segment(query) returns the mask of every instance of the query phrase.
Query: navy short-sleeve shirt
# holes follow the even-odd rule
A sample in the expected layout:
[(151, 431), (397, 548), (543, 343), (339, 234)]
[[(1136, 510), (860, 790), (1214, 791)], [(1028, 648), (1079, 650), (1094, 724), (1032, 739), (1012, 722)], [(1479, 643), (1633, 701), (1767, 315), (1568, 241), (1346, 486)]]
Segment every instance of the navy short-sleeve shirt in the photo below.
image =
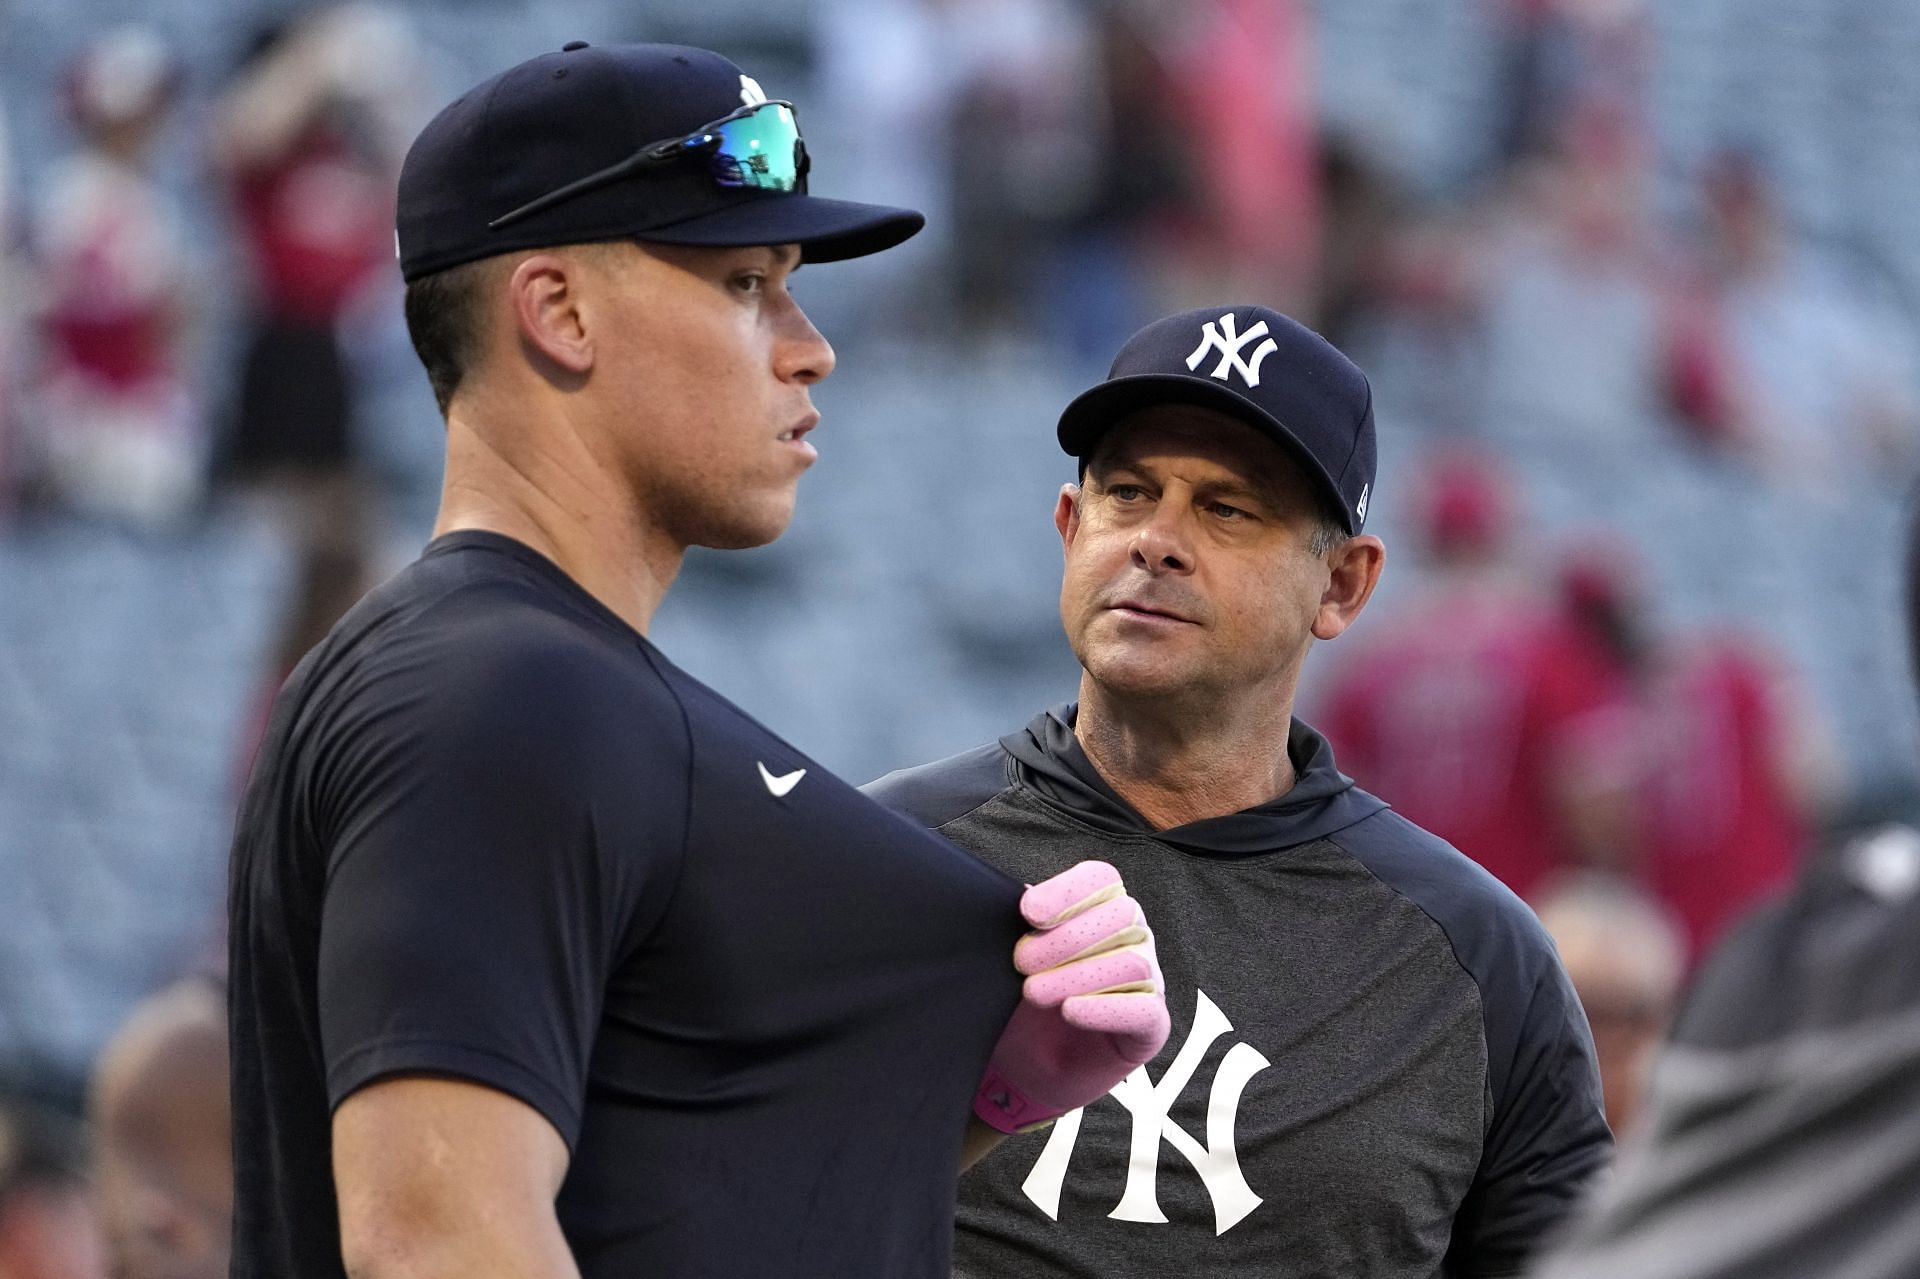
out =
[(970, 1100), (990, 1049), (1019, 995), (1009, 951), (1020, 930), (1017, 882), (862, 796), (688, 675), (537, 553), (503, 536), (469, 531), (437, 539), (418, 562), (362, 602), (295, 673), (278, 701), (242, 811), (231, 868), (231, 1006), (237, 1186), (235, 1276), (342, 1276), (330, 1150), (330, 1111), (359, 1088), (394, 1073), (449, 1074), (509, 1093), (545, 1116), (572, 1150), (557, 1216), (585, 1277), (646, 1274), (895, 1276), (947, 1274), (957, 1162)]

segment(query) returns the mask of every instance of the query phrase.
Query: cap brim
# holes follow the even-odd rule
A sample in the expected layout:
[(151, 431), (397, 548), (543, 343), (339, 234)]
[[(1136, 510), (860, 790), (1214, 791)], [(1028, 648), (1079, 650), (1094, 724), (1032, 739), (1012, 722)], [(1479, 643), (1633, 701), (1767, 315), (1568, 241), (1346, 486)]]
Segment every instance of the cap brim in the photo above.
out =
[(1212, 379), (1158, 373), (1123, 376), (1096, 385), (1071, 401), (1058, 420), (1057, 438), (1065, 453), (1084, 460), (1108, 430), (1129, 414), (1159, 404), (1185, 404), (1211, 409), (1251, 425), (1283, 446), (1328, 497), (1350, 533), (1356, 532), (1345, 499), (1321, 462), (1277, 419), (1232, 390)]
[(690, 246), (729, 247), (792, 243), (800, 246), (803, 261), (815, 263), (849, 259), (876, 253), (900, 244), (924, 227), (924, 215), (908, 209), (802, 195), (769, 195), (700, 214), (669, 226), (632, 233), (643, 242)]

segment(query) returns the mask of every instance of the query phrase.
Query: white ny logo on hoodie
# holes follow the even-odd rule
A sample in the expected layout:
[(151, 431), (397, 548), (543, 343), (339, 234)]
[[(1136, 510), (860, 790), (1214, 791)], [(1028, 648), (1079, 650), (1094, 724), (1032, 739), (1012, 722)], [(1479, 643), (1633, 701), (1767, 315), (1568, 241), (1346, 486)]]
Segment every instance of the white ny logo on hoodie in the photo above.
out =
[[(1235, 1138), (1239, 1102), (1250, 1079), (1271, 1064), (1258, 1050), (1243, 1042), (1234, 1044), (1217, 1069), (1209, 1095), (1205, 1146), (1169, 1119), (1170, 1110), (1192, 1080), (1212, 1043), (1233, 1029), (1226, 1015), (1200, 990), (1192, 1028), (1158, 1085), (1140, 1067), (1110, 1092), (1132, 1114), (1133, 1122), (1127, 1180), (1120, 1202), (1109, 1215), (1112, 1219), (1148, 1223), (1168, 1222), (1156, 1199), (1161, 1142), (1171, 1145), (1195, 1169), (1213, 1204), (1217, 1235), (1223, 1234), (1251, 1214), (1263, 1201), (1247, 1183), (1239, 1167)], [(1051, 1219), (1057, 1220), (1064, 1180), (1085, 1112), (1077, 1109), (1062, 1116), (1021, 1189)]]

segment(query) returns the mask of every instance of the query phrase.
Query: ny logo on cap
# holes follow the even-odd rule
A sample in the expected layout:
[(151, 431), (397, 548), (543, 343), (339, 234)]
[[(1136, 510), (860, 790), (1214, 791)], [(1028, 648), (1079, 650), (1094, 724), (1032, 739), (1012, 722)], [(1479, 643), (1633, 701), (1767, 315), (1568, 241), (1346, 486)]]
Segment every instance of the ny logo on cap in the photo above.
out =
[[(1209, 375), (1223, 381), (1227, 381), (1229, 368), (1236, 372), (1250, 389), (1259, 385), (1259, 369), (1265, 358), (1278, 349), (1277, 343), (1268, 336), (1268, 324), (1263, 319), (1243, 334), (1236, 333), (1237, 321), (1233, 313), (1227, 312), (1217, 322), (1209, 321), (1203, 326), (1203, 334), (1199, 344), (1185, 361), (1190, 370), (1196, 369), (1210, 349), (1218, 350), (1222, 358)], [(1251, 361), (1243, 359), (1240, 353), (1248, 344), (1260, 338), (1267, 338), (1254, 350)]]
[(740, 78), (742, 87), (740, 96), (744, 106), (756, 106), (767, 102), (768, 98), (760, 84), (752, 77), (741, 73)]

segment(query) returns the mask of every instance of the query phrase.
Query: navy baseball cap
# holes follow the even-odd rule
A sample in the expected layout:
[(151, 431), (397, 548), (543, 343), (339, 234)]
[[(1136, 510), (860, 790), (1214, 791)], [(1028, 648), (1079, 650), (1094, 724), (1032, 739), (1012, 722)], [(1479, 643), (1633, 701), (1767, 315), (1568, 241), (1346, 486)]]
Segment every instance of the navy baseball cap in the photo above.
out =
[(589, 45), (574, 41), (560, 51), (535, 57), (482, 82), (441, 111), (416, 138), (402, 166), (397, 203), (397, 248), (405, 280), (513, 250), (627, 238), (673, 245), (743, 246), (797, 243), (805, 261), (831, 261), (870, 254), (900, 243), (924, 226), (923, 215), (910, 210), (815, 197), (807, 193), (808, 157), (790, 103), (768, 99), (758, 84), (727, 59), (706, 49), (660, 44)]
[(1263, 306), (1240, 305), (1197, 309), (1156, 321), (1132, 336), (1116, 356), (1107, 379), (1074, 399), (1059, 418), (1058, 439), (1063, 450), (1085, 463), (1107, 430), (1130, 413), (1156, 404), (1188, 404), (1216, 410), (1259, 429), (1285, 448), (1331, 501), (1349, 535), (1364, 527), (1377, 462), (1370, 384), (1361, 370), (1325, 339), (1291, 319)]

